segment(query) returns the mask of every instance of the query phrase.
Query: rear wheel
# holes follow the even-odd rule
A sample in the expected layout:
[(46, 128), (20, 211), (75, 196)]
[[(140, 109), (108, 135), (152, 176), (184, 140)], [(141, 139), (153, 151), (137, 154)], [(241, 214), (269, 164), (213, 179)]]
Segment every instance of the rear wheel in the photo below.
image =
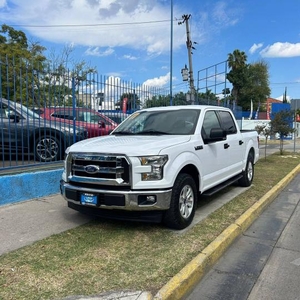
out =
[(242, 173), (242, 177), (238, 182), (240, 186), (245, 187), (249, 187), (252, 183), (254, 176), (254, 161), (253, 156), (250, 152), (248, 155), (248, 156), (245, 170)]
[(163, 220), (165, 225), (171, 228), (176, 229), (183, 229), (190, 225), (194, 217), (197, 201), (197, 192), (196, 185), (193, 178), (188, 174), (183, 173), (179, 174), (174, 184), (171, 199), (170, 208), (166, 212)]
[(60, 160), (61, 146), (58, 139), (54, 136), (48, 135), (44, 135), (46, 136), (40, 136), (36, 138), (35, 143), (35, 157), (37, 161), (46, 162), (52, 161), (56, 161)]

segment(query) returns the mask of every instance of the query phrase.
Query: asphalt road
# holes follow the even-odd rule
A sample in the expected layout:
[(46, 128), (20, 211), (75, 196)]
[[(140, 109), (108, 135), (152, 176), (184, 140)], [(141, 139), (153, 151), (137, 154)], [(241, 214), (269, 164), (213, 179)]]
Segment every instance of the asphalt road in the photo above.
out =
[(293, 300), (300, 299), (300, 192), (300, 174), (298, 174), (294, 180), (288, 185), (254, 223), (239, 237), (214, 266), (203, 278), (190, 295), (184, 299), (188, 300), (231, 300), (235, 299), (240, 300)]

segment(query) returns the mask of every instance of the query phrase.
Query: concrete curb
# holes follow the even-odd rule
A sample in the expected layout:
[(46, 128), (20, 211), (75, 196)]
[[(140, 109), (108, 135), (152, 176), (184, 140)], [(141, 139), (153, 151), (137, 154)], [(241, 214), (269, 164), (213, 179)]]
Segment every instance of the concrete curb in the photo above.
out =
[(54, 170), (46, 170), (26, 173), (22, 173), (13, 175), (5, 175), (1, 176), (0, 185), (1, 194), (0, 195), (0, 205), (10, 204), (27, 200), (47, 196), (54, 194), (60, 193), (59, 186), (59, 182), (62, 175), (63, 169), (58, 169)]
[(239, 235), (245, 231), (262, 212), (292, 180), (300, 171), (300, 165), (298, 165), (266, 194), (251, 207), (226, 229), (209, 245), (177, 274), (163, 286), (153, 298), (156, 300), (168, 300), (181, 299), (189, 293), (192, 289), (202, 278), (207, 272), (216, 262)]

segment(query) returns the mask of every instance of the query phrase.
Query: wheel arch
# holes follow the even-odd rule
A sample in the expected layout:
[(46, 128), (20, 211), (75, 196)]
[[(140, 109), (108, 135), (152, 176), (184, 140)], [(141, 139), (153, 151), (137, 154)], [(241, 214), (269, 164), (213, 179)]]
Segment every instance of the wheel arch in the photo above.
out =
[(246, 162), (247, 160), (249, 155), (251, 155), (253, 159), (254, 164), (255, 162), (255, 152), (254, 147), (251, 147), (248, 152), (246, 156)]
[(47, 135), (53, 136), (61, 141), (62, 139), (62, 142), (65, 138), (64, 139), (64, 135), (61, 131), (51, 128), (36, 128), (32, 135), (30, 139), (31, 145), (33, 145), (35, 140), (40, 136)]
[(65, 137), (64, 133), (56, 129), (50, 128), (45, 128), (41, 127), (43, 128), (37, 128), (32, 134), (30, 138), (30, 146), (32, 150), (33, 151), (34, 151), (35, 143), (39, 137), (39, 136), (43, 136), (48, 135), (56, 138), (58, 141), (60, 145), (60, 157), (62, 157), (66, 148), (67, 148), (68, 144), (68, 142)]
[(184, 166), (179, 172), (176, 177), (177, 178), (179, 174), (185, 173), (190, 175), (194, 180), (197, 188), (197, 191), (199, 191), (200, 181), (200, 174), (196, 166), (192, 164), (187, 164), (189, 165)]

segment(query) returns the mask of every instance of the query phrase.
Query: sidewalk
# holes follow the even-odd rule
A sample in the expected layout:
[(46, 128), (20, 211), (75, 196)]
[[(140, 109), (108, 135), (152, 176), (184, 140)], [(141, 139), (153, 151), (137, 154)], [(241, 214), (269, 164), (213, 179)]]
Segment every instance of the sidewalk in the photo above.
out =
[(68, 208), (66, 203), (59, 193), (51, 196), (39, 198), (10, 205), (0, 206), (0, 255), (31, 244), (36, 241), (81, 225), (90, 221), (93, 217), (86, 216)]

